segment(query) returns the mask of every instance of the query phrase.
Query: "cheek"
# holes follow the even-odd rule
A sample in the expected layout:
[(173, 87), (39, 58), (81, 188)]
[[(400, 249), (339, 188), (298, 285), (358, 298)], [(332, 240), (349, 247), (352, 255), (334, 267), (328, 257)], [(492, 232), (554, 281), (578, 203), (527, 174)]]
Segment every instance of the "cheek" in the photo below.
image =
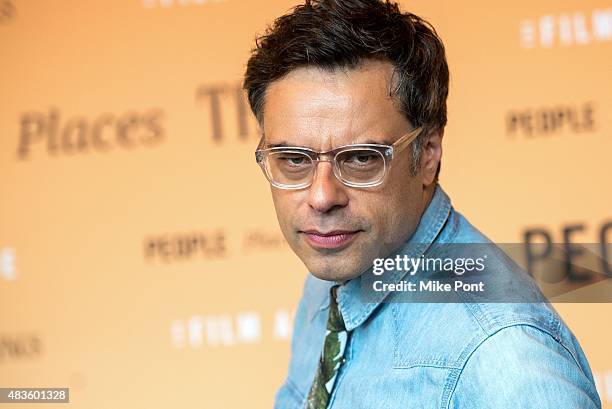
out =
[(383, 194), (384, 200), (380, 205), (381, 231), (386, 236), (381, 238), (387, 242), (407, 239), (407, 235), (416, 227), (416, 217), (421, 199), (418, 181), (414, 178), (409, 176), (399, 177), (403, 175), (393, 174), (389, 184), (387, 185)]
[(293, 192), (291, 191), (272, 188), (272, 198), (274, 203), (275, 209), (280, 226), (283, 232), (287, 233), (293, 228), (295, 219), (300, 216), (298, 211), (300, 204), (299, 192)]
[(392, 243), (398, 240), (402, 233), (401, 231), (402, 224), (406, 222), (406, 217), (407, 215), (404, 206), (397, 195), (389, 195), (383, 203), (381, 203), (377, 216), (379, 239), (385, 243)]

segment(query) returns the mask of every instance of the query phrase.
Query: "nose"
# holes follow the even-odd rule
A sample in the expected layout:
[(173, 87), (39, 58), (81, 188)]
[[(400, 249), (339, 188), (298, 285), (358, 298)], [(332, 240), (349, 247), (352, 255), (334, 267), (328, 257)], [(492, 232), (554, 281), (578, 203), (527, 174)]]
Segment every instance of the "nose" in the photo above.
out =
[(317, 165), (309, 191), (308, 202), (309, 206), (318, 212), (325, 213), (329, 212), (335, 209), (345, 207), (348, 203), (348, 197), (346, 193), (346, 188), (341, 181), (336, 178), (333, 172), (333, 165), (329, 162), (321, 162)]

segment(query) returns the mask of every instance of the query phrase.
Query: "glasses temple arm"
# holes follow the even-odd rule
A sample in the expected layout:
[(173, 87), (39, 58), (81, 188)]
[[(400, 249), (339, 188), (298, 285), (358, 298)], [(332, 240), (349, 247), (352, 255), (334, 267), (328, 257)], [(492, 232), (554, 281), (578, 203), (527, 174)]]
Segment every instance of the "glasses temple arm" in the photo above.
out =
[(392, 145), (394, 149), (395, 152), (398, 153), (401, 151), (410, 143), (421, 133), (422, 129), (421, 127), (417, 127), (408, 133), (403, 136), (394, 143)]

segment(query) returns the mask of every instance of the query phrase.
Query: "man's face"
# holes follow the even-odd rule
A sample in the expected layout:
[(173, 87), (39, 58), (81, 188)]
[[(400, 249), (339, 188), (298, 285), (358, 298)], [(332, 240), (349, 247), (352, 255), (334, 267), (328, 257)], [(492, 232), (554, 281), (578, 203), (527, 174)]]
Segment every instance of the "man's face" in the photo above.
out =
[[(372, 188), (355, 188), (346, 186), (333, 175), (333, 165), (329, 162), (319, 162), (311, 186), (301, 190), (284, 190), (272, 187), (272, 195), (281, 230), (292, 249), (301, 259), (313, 275), (321, 279), (343, 282), (360, 275), (371, 266), (374, 258), (387, 256), (402, 245), (415, 230), (425, 206), (426, 194), (422, 172), (412, 177), (410, 171), (411, 149), (410, 145), (393, 159), (392, 165), (382, 185)], [(392, 73), (391, 63), (370, 61), (353, 70), (324, 71), (314, 67), (298, 68), (269, 86), (266, 95), (263, 122), (266, 143), (310, 148), (319, 151), (327, 151), (347, 144), (364, 143), (391, 144), (413, 128), (389, 95), (389, 83)]]

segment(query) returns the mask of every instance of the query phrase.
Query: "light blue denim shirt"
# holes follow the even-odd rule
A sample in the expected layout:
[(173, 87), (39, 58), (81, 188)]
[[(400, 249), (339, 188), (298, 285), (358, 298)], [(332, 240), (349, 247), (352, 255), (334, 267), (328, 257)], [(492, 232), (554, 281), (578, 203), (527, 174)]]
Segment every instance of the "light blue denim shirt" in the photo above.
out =
[[(558, 409), (601, 408), (589, 365), (575, 337), (549, 303), (400, 303), (382, 299), (368, 303), (360, 301), (360, 276), (338, 288), (338, 305), (351, 335), (345, 353), (346, 362), (340, 368), (328, 407), (335, 409), (382, 408), (386, 409), (431, 408), (519, 408)], [(276, 394), (275, 409), (302, 409), (316, 370), (324, 339), (329, 301), (329, 289), (334, 283), (321, 280), (309, 275), (306, 280), (303, 294), (296, 315), (292, 344), (292, 355), (286, 380)], [(481, 243), (489, 241), (454, 209), (444, 191), (438, 186), (433, 197), (409, 243)]]

